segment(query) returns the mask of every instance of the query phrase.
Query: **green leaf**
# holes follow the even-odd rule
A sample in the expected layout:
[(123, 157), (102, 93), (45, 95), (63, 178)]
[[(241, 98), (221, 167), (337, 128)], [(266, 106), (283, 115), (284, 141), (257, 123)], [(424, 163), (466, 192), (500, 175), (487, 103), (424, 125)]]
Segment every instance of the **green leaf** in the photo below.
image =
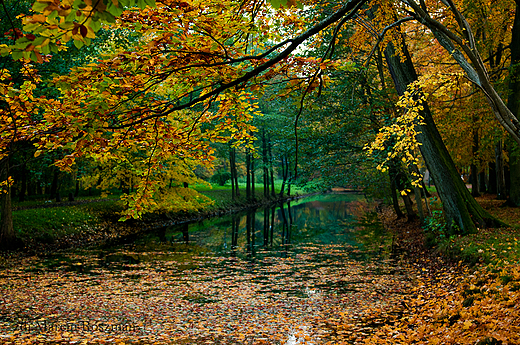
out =
[(71, 13), (68, 13), (70, 14), (66, 16), (65, 21), (68, 22), (73, 22), (76, 18), (76, 11), (71, 11)]
[(156, 4), (155, 0), (145, 0), (145, 2), (148, 6), (152, 8), (156, 8), (157, 7)]
[(41, 47), (41, 50), (42, 54), (49, 54), (51, 53), (51, 49), (50, 45), (45, 45)]
[[(288, 2), (288, 0), (268, 0), (274, 8), (278, 9), (282, 6), (286, 6)], [(296, 1), (296, 5), (299, 9), (303, 9), (303, 4), (300, 2), (302, 1)]]
[(6, 45), (0, 45), (0, 55), (4, 57), (5, 56), (9, 55), (9, 54), (11, 51), (11, 49)]
[(59, 49), (58, 45), (52, 42), (48, 44), (50, 45), (49, 46), (52, 52), (55, 53), (59, 53)]
[(111, 13), (114, 17), (118, 17), (122, 15), (123, 11), (123, 9), (112, 4), (112, 2), (108, 2), (107, 7), (108, 12)]
[(103, 12), (104, 17), (103, 15), (105, 21), (108, 23), (114, 23), (116, 22), (115, 18), (111, 13), (107, 12)]
[(37, 56), (35, 51), (31, 51), (30, 56), (31, 61), (37, 62), (38, 60)]
[(12, 52), (12, 56), (13, 60), (19, 60), (23, 58), (23, 51), (19, 51), (17, 50)]
[(32, 7), (33, 11), (38, 12), (43, 12), (43, 11), (48, 5), (48, 3), (44, 3), (36, 1), (33, 5)]
[(287, 1), (288, 0), (268, 0), (274, 8), (279, 9), (281, 5), (285, 5)]
[(36, 46), (38, 46), (42, 44), (47, 38), (45, 37), (39, 36), (41, 37), (37, 37), (33, 42), (33, 45)]
[(80, 49), (81, 48), (84, 46), (84, 42), (81, 40), (79, 40), (75, 39), (74, 42), (74, 46), (75, 44), (76, 48)]
[(96, 20), (92, 20), (90, 24), (90, 26), (94, 32), (96, 32), (101, 28), (101, 24), (100, 22)]
[(16, 41), (16, 42), (14, 46), (15, 49), (25, 50), (27, 47), (27, 46), (31, 44), (31, 41), (27, 40), (25, 37)]

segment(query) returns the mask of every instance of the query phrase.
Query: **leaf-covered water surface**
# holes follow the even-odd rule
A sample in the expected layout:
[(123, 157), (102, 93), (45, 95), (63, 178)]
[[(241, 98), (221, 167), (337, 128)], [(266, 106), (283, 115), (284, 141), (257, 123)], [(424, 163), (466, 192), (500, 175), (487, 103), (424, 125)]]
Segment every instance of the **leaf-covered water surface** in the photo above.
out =
[(2, 297), (0, 330), (4, 342), (35, 343), (47, 341), (169, 343), (214, 342), (224, 344), (241, 343), (322, 344), (335, 341), (334, 326), (346, 312), (361, 316), (365, 309), (377, 306), (382, 310), (394, 304), (408, 284), (408, 280), (399, 267), (391, 262), (355, 261), (349, 256), (358, 249), (349, 246), (335, 245), (304, 244), (285, 251), (251, 259), (228, 256), (200, 255), (192, 246), (180, 245), (169, 251), (134, 252), (135, 246), (126, 246), (111, 254), (64, 254), (41, 260), (29, 258), (1, 272), (0, 291)]
[[(158, 230), (124, 244), (43, 254), (38, 257), (16, 259), (0, 271), (0, 327), (1, 341), (19, 344), (48, 342), (79, 343), (147, 343), (199, 344), (203, 343), (236, 344), (336, 344), (374, 331), (373, 326), (363, 321), (376, 310), (381, 317), (394, 314), (411, 282), (404, 269), (387, 255), (389, 244), (383, 228), (357, 199), (361, 197), (328, 195), (312, 198), (279, 208), (271, 208), (241, 216), (221, 218), (175, 228)], [(344, 319), (361, 321), (356, 325), (345, 329)], [(357, 226), (352, 222), (357, 214)]]

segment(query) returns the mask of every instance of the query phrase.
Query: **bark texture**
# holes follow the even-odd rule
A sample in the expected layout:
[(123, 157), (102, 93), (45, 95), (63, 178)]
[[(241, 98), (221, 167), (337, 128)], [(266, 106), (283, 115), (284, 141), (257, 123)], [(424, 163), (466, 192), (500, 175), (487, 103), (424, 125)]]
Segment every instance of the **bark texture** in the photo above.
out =
[[(12, 214), (11, 195), (11, 187), (6, 188), (6, 192), (0, 193), (0, 248), (5, 249), (13, 249), (17, 246), (18, 242), (15, 235), (13, 224)], [(0, 160), (0, 181), (4, 181), (8, 179), (9, 173), (9, 157), (5, 157)]]
[[(477, 227), (495, 226), (501, 223), (489, 214), (475, 201), (462, 181), (453, 161), (446, 148), (438, 131), (429, 108), (427, 104), (423, 104), (424, 108), (420, 115), (425, 119), (422, 123), (417, 125), (419, 134), (417, 138), (421, 144), (421, 152), (428, 168), (436, 184), (437, 191), (442, 202), (446, 220), (451, 232), (456, 233), (467, 233), (476, 232)], [(403, 37), (402, 45), (404, 60), (397, 54), (393, 44), (389, 43), (385, 50), (385, 57), (398, 94), (403, 95), (408, 85), (417, 80), (417, 75)]]
[[(511, 112), (517, 116), (520, 112), (520, 37), (520, 7), (517, 0), (514, 24), (512, 30), (511, 53), (511, 63), (509, 89), (508, 101), (507, 105)], [(510, 168), (510, 184), (509, 203), (515, 206), (520, 206), (520, 149), (518, 144), (512, 140), (510, 147), (511, 147), (509, 154), (510, 158), (509, 166)]]

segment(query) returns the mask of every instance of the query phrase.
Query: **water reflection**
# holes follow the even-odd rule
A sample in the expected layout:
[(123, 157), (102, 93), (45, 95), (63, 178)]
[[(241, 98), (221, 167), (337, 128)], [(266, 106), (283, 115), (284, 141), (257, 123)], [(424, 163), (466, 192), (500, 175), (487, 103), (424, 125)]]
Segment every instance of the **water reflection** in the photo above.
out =
[(190, 224), (186, 223), (178, 226), (162, 229), (137, 241), (143, 244), (156, 242), (176, 244), (181, 243), (205, 247), (218, 254), (252, 259), (258, 256), (274, 255), (282, 257), (286, 257), (300, 245), (305, 243), (326, 244), (340, 243), (345, 244), (355, 244), (356, 240), (351, 230), (354, 226), (353, 222), (355, 213), (356, 201), (362, 200), (362, 196), (353, 194), (349, 195), (328, 194), (279, 204), (258, 209), (251, 209), (246, 212)]
[[(332, 343), (335, 336), (328, 320), (338, 320), (346, 311), (361, 314), (369, 305), (384, 310), (394, 300), (401, 301), (402, 281), (405, 276), (397, 265), (388, 260), (358, 260), (380, 250), (384, 229), (372, 226), (374, 218), (367, 216), (362, 197), (357, 195), (323, 195), (210, 220), (161, 229), (137, 239), (115, 246), (85, 249), (74, 252), (50, 253), (45, 259), (34, 258), (15, 275), (9, 277), (14, 281), (0, 280), (0, 289), (8, 290), (17, 285), (13, 294), (6, 294), (7, 304), (20, 306), (12, 314), (19, 318), (34, 317), (38, 319), (51, 316), (60, 321), (81, 320), (87, 316), (100, 321), (117, 320), (123, 315), (128, 324), (139, 324), (144, 332), (137, 341), (162, 343), (166, 339), (187, 339), (183, 344), (219, 343), (224, 345), (233, 344), (246, 333), (249, 338), (239, 343), (263, 343), (292, 345)], [(0, 322), (0, 333), (5, 333), (9, 324)], [(375, 243), (377, 251), (369, 248)], [(363, 223), (362, 229), (355, 223)], [(54, 300), (49, 302), (50, 292)]]

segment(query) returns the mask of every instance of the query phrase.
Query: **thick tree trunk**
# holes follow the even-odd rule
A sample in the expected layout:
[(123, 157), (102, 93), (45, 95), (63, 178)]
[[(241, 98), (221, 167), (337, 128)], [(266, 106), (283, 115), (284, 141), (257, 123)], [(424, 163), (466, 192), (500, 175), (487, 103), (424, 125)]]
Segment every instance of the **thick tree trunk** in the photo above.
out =
[(485, 171), (481, 171), (478, 175), (479, 191), (482, 195), (482, 193), (486, 193), (488, 192), (487, 185), (488, 185), (487, 178)]
[(287, 181), (288, 175), (288, 169), (286, 169), (287, 166), (286, 161), (289, 159), (284, 155), (282, 155), (281, 158), (282, 179), (282, 182), (280, 190), (280, 197), (284, 197), (283, 196), (285, 189), (285, 185)]
[(268, 138), (268, 145), (269, 165), (270, 178), (271, 186), (271, 195), (274, 199), (276, 196), (274, 180), (274, 174), (273, 161), (272, 148), (272, 144), (269, 136)]
[[(14, 231), (12, 214), (11, 195), (11, 187), (5, 187), (3, 193), (0, 189), (0, 248), (5, 249), (14, 249), (18, 244), (18, 242)], [(9, 157), (5, 157), (0, 160), (0, 181), (6, 181), (9, 176)]]
[[(507, 103), (509, 110), (516, 116), (520, 116), (520, 80), (519, 76), (520, 68), (520, 6), (517, 1), (514, 24), (512, 29), (511, 52), (511, 61), (510, 74), (509, 93)], [(510, 149), (509, 154), (510, 184), (509, 199), (509, 203), (516, 206), (520, 206), (520, 149), (518, 144), (513, 140), (511, 140), (512, 145), (509, 145)]]
[(415, 200), (416, 202), (417, 209), (421, 224), (423, 224), (425, 218), (423, 209), (422, 204), (422, 197), (421, 188), (417, 187), (414, 187)]
[(54, 168), (53, 175), (53, 177), (50, 189), (50, 198), (52, 199), (57, 198), (58, 194), (59, 186), (59, 178), (60, 172), (58, 168)]
[(416, 219), (417, 215), (413, 209), (413, 204), (408, 193), (401, 193), (408, 189), (407, 182), (406, 174), (402, 172), (399, 163), (395, 161), (390, 163), (389, 171), (389, 175), (391, 180), (397, 189), (399, 191), (404, 203), (408, 221)]
[(254, 155), (252, 154), (250, 154), (251, 172), (251, 195), (253, 200), (257, 199), (256, 198), (255, 193), (255, 162)]
[[(424, 110), (420, 112), (424, 120), (417, 125), (418, 133), (417, 139), (421, 144), (420, 149), (428, 168), (435, 182), (439, 196), (443, 203), (444, 215), (451, 232), (456, 233), (467, 233), (476, 232), (477, 227), (499, 225), (498, 221), (486, 212), (473, 198), (462, 181), (453, 161), (443, 142), (435, 124), (428, 105), (424, 103)], [(402, 46), (404, 59), (397, 53), (391, 41), (385, 49), (385, 57), (398, 94), (403, 95), (408, 85), (417, 80), (417, 75), (403, 37)]]
[(233, 148), (233, 168), (234, 172), (235, 188), (235, 192), (237, 199), (240, 195), (238, 180), (238, 171), (236, 159), (236, 150), (237, 149)]
[[(78, 178), (75, 183), (75, 191), (74, 196), (77, 197), (79, 196), (80, 186), (80, 181)], [(171, 186), (170, 187), (171, 189)]]

